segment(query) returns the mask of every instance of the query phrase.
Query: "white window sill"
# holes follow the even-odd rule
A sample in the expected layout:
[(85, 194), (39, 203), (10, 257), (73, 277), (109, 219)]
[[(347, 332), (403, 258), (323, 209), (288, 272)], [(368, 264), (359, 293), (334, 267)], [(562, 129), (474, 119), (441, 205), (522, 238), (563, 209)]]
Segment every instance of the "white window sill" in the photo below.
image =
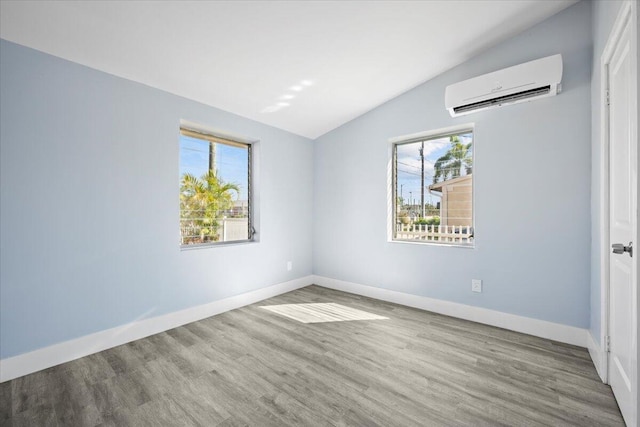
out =
[(259, 243), (259, 240), (242, 240), (238, 241), (221, 242), (211, 243), (207, 243), (184, 245), (179, 245), (180, 251), (187, 251), (203, 249), (216, 248), (233, 246), (244, 245), (248, 245), (255, 244)]
[(449, 243), (437, 243), (435, 242), (419, 241), (403, 240), (389, 239), (388, 243), (400, 244), (404, 244), (424, 246), (449, 247), (458, 248), (475, 249), (475, 243), (471, 244)]

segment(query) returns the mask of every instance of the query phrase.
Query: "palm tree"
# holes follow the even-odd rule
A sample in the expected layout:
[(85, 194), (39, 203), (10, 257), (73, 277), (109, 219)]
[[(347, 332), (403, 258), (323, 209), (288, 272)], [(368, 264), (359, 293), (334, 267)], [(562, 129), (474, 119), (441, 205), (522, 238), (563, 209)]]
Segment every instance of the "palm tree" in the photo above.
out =
[[(183, 230), (183, 243), (201, 243), (209, 241), (216, 241), (220, 238), (218, 234), (219, 224), (218, 219), (220, 214), (233, 206), (232, 192), (239, 193), (239, 188), (236, 184), (226, 183), (220, 178), (216, 174), (212, 169), (199, 178), (186, 172), (181, 178), (180, 201), (181, 229)], [(186, 237), (184, 230), (189, 230)]]
[(433, 182), (435, 184), (441, 180), (443, 181), (461, 176), (463, 169), (467, 175), (472, 173), (472, 141), (467, 144), (463, 144), (458, 136), (450, 136), (451, 147), (445, 154), (436, 160), (434, 167), (435, 170)]

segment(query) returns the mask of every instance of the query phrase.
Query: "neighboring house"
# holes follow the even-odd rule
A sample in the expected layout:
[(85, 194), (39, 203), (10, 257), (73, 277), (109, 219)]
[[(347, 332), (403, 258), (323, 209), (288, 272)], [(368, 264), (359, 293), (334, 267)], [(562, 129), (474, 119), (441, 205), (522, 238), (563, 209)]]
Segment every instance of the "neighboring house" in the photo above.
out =
[(248, 218), (248, 201), (245, 199), (242, 200), (235, 200), (232, 207), (228, 209), (221, 212), (222, 216), (233, 218)]
[(440, 224), (445, 225), (468, 226), (472, 225), (472, 174), (469, 174), (430, 185), (428, 188), (431, 193), (441, 197), (440, 208)]

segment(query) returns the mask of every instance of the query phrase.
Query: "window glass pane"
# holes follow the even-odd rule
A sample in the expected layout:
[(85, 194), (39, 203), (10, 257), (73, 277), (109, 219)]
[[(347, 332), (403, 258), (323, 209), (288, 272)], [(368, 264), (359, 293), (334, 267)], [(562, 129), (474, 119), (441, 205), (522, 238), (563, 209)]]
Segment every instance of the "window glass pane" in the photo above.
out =
[(395, 219), (394, 239), (422, 242), (471, 245), (473, 240), (473, 136), (471, 131), (458, 134), (432, 138), (413, 142), (396, 144), (394, 148), (394, 163)]
[(249, 240), (250, 220), (250, 177), (249, 173), (250, 161), (250, 145), (233, 142), (233, 145), (222, 143), (185, 135), (180, 135), (180, 228), (182, 245), (202, 244)]

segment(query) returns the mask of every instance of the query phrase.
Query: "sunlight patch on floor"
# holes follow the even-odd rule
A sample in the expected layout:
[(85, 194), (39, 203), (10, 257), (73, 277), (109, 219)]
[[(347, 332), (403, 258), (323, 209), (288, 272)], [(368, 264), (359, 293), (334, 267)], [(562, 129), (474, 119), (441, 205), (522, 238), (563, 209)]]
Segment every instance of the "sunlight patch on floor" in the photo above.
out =
[(305, 304), (287, 304), (267, 306), (260, 307), (278, 314), (298, 321), (304, 323), (311, 323), (332, 322), (362, 320), (381, 320), (389, 318), (334, 303), (307, 303)]

